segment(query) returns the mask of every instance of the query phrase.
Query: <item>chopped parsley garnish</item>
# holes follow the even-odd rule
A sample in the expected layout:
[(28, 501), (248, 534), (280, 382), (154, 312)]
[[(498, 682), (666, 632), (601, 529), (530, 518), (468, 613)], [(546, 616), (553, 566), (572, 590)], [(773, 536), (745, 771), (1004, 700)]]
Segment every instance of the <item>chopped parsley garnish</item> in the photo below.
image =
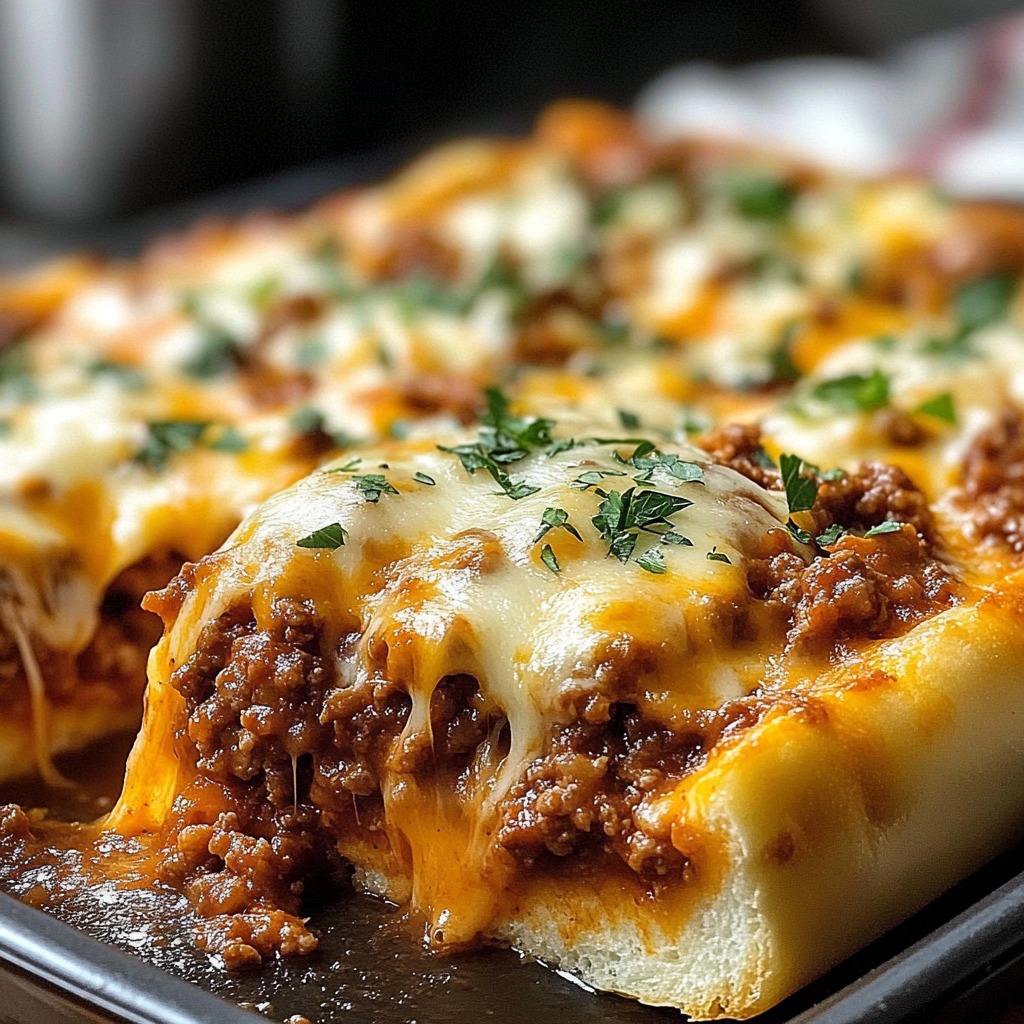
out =
[(548, 569), (554, 573), (560, 573), (560, 566), (553, 550), (549, 544), (545, 544), (541, 551), (540, 557), (542, 562)]
[(318, 409), (311, 406), (305, 406), (295, 410), (289, 417), (289, 426), (299, 434), (310, 434), (324, 431), (325, 423), (325, 415)]
[(425, 473), (417, 471), (413, 476), (414, 481), (427, 486), (436, 486), (436, 480), (432, 477)]
[(87, 371), (93, 378), (107, 378), (116, 382), (127, 390), (133, 391), (141, 389), (145, 384), (145, 377), (138, 369), (124, 364), (101, 358), (97, 358), (87, 365)]
[(633, 412), (623, 409), (618, 409), (617, 414), (620, 425), (626, 429), (638, 429), (641, 424), (639, 416)]
[(636, 558), (637, 565), (646, 571), (656, 575), (660, 575), (666, 573), (666, 565), (664, 555), (657, 547), (652, 547)]
[(904, 524), (898, 521), (887, 520), (869, 529), (864, 535), (865, 539), (877, 536), (899, 532)]
[(628, 461), (640, 471), (633, 477), (638, 484), (647, 484), (652, 478), (655, 472), (662, 472), (675, 479), (685, 482), (704, 483), (704, 470), (699, 464), (681, 459), (678, 455), (662, 453), (652, 446), (646, 446), (646, 450), (637, 449)]
[(555, 421), (541, 417), (523, 417), (511, 415), (506, 397), (498, 389), (491, 388), (486, 391), (487, 410), (481, 418), (481, 425), (476, 442), (451, 447), (439, 446), (440, 450), (457, 456), (465, 470), (471, 474), (481, 469), (486, 471), (510, 498), (517, 500), (537, 492), (540, 488), (521, 481), (513, 481), (504, 466), (521, 460), (534, 451), (547, 448), (552, 445), (551, 431)]
[(810, 532), (800, 527), (790, 518), (785, 525), (787, 529), (794, 539), (803, 544), (810, 544), (812, 540)]
[(322, 435), (339, 448), (345, 448), (355, 443), (355, 439), (343, 430), (332, 430), (328, 428), (325, 415), (321, 410), (311, 406), (305, 406), (297, 409), (289, 416), (288, 424), (297, 434), (309, 436)]
[(600, 535), (609, 545), (608, 554), (613, 555), (624, 563), (632, 556), (640, 531), (658, 534), (665, 532), (658, 527), (671, 527), (670, 517), (691, 505), (691, 501), (680, 496), (652, 490), (640, 490), (632, 487), (623, 492), (613, 491), (603, 494), (597, 515), (591, 520)]
[(362, 458), (356, 457), (350, 459), (340, 466), (326, 470), (326, 472), (333, 473), (351, 473), (358, 469), (362, 462)]
[(180, 365), (182, 372), (196, 380), (207, 380), (215, 378), (237, 368), (242, 362), (243, 354), (238, 341), (230, 334), (218, 327), (206, 325), (203, 329), (199, 342), (193, 354)]
[(960, 287), (953, 299), (955, 313), (960, 327), (968, 331), (974, 331), (1005, 318), (1015, 293), (1017, 284), (1014, 275), (999, 273), (977, 279)]
[(815, 480), (803, 475), (804, 461), (798, 456), (790, 454), (781, 454), (780, 459), (780, 465), (782, 480), (786, 495), (789, 512), (794, 513), (808, 510), (813, 507), (817, 496), (818, 486)]
[(717, 550), (717, 547), (713, 547), (711, 551), (707, 552), (706, 559), (710, 561), (722, 562), (728, 564), (732, 564), (728, 556), (724, 553)]
[(226, 425), (209, 444), (209, 448), (216, 451), (238, 453), (247, 450), (248, 444), (246, 439), (238, 429), (232, 425)]
[(199, 444), (210, 425), (210, 421), (155, 421), (147, 424), (148, 437), (144, 445), (135, 455), (135, 461), (153, 469), (163, 469), (172, 455), (189, 451)]
[(867, 266), (862, 262), (857, 261), (849, 265), (844, 275), (843, 284), (844, 290), (850, 293), (857, 294), (862, 293), (865, 289), (867, 282)]
[(609, 477), (619, 477), (626, 476), (625, 471), (607, 470), (590, 470), (581, 474), (569, 484), (573, 489), (582, 490), (586, 490), (592, 487), (599, 486), (604, 478)]
[(948, 424), (955, 424), (957, 420), (953, 397), (949, 392), (944, 392), (922, 403), (914, 409), (914, 412), (936, 418)]
[(724, 192), (728, 201), (741, 216), (750, 219), (777, 222), (785, 220), (789, 215), (797, 195), (792, 187), (784, 181), (772, 175), (752, 172), (739, 172), (723, 176)]
[(365, 500), (370, 503), (378, 503), (382, 494), (399, 494), (400, 492), (381, 474), (365, 474), (352, 477), (353, 484), (362, 493)]
[(534, 539), (533, 543), (540, 541), (550, 530), (563, 528), (579, 541), (584, 540), (577, 530), (569, 521), (569, 515), (566, 510), (555, 507), (549, 507), (544, 510), (541, 519), (542, 525), (540, 530)]
[(876, 368), (869, 374), (851, 374), (817, 383), (811, 390), (811, 396), (815, 399), (825, 402), (842, 411), (873, 411), (883, 408), (889, 403), (890, 393), (890, 384), (888, 376)]
[(28, 350), (24, 342), (20, 341), (0, 354), (0, 391), (17, 400), (31, 400), (38, 395), (38, 387), (30, 366)]
[(670, 531), (660, 535), (660, 543), (667, 544), (678, 546), (693, 546), (692, 540), (674, 531)]
[(825, 547), (830, 546), (836, 543), (849, 532), (844, 527), (838, 524), (832, 524), (816, 537), (816, 541), (819, 545)]
[(335, 550), (344, 545), (347, 533), (339, 523), (335, 522), (314, 531), (296, 542), (297, 546), (302, 548)]

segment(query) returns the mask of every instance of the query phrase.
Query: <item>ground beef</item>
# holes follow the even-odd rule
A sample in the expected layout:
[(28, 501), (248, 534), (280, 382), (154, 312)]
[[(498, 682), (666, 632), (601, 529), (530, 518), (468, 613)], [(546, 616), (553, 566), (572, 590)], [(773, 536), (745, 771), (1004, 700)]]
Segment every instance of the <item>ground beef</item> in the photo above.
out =
[(851, 531), (864, 532), (889, 520), (910, 524), (926, 542), (932, 543), (936, 536), (934, 521), (926, 497), (899, 467), (881, 463), (865, 463), (854, 472), (842, 475), (838, 480), (823, 482), (819, 488), (814, 513), (818, 533), (836, 523)]
[(1006, 411), (998, 422), (978, 435), (968, 451), (963, 464), (961, 485), (953, 495), (953, 505), (965, 513), (964, 530), (969, 540), (1003, 546), (1016, 554), (1024, 554), (1024, 416), (1019, 409)]
[(912, 526), (904, 525), (898, 532), (866, 538), (851, 535), (843, 538), (825, 555), (809, 562), (789, 551), (749, 563), (747, 578), (752, 593), (784, 613), (787, 621), (786, 643), (793, 648), (817, 652), (842, 652), (845, 644), (859, 639), (897, 636), (921, 620), (955, 603), (962, 591), (959, 583), (930, 555), (928, 545)]
[(206, 627), (193, 656), (171, 675), (171, 684), (187, 700), (188, 718), (185, 733), (199, 769), (212, 779), (249, 781), (258, 777), (274, 807), (298, 803), (301, 795), (293, 789), (298, 759), (321, 748), (326, 730), (318, 720), (330, 676), (318, 648), (321, 626), (308, 602), (279, 597), (273, 604), (272, 621), (267, 628), (257, 628), (245, 608), (230, 612)]
[(676, 733), (647, 721), (634, 705), (598, 702), (597, 706), (606, 707), (607, 720), (593, 722), (581, 716), (554, 734), (544, 755), (533, 761), (502, 803), (498, 842), (524, 863), (531, 864), (546, 853), (561, 857), (577, 852), (583, 844), (597, 845), (619, 856), (636, 873), (648, 880), (676, 877), (687, 867), (685, 857), (674, 848), (668, 831), (634, 814), (646, 798), (663, 792), (699, 763), (704, 750), (698, 733)]
[(781, 475), (767, 457), (761, 444), (760, 428), (756, 425), (731, 423), (721, 426), (697, 438), (696, 443), (707, 452), (716, 463), (727, 466), (743, 475), (756, 484), (770, 490), (780, 490), (782, 486)]
[(329, 677), (319, 647), (322, 625), (306, 602), (279, 598), (261, 627), (246, 606), (233, 609), (205, 627), (194, 654), (171, 675), (171, 684), (185, 698), (186, 718), (176, 737), (181, 758), (196, 765), (200, 775), (175, 801), (159, 875), (165, 881), (183, 890), (207, 922), (198, 936), (201, 947), (221, 953), (230, 967), (258, 959), (272, 949), (303, 951), (316, 945), (299, 916), (305, 879), (329, 871), (332, 844), (319, 835), (319, 813), (310, 799), (314, 754), (328, 742), (329, 730), (318, 721)]

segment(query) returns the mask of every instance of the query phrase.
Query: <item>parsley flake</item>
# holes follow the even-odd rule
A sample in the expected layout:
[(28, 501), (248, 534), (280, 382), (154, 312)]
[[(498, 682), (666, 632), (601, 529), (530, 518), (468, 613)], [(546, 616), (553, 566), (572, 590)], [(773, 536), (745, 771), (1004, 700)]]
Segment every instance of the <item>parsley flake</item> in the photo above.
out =
[(574, 480), (570, 483), (570, 487), (577, 490), (586, 490), (592, 487), (599, 486), (605, 477), (619, 477), (626, 476), (625, 471), (607, 470), (589, 470), (581, 474)]
[(839, 524), (832, 524), (816, 537), (816, 541), (819, 546), (826, 547), (833, 545), (838, 542), (841, 538), (847, 535), (848, 531), (844, 527)]
[(367, 474), (353, 476), (352, 481), (355, 486), (363, 495), (366, 502), (371, 503), (378, 503), (382, 494), (393, 494), (398, 495), (400, 492), (381, 474)]
[(810, 544), (812, 539), (810, 532), (801, 528), (790, 518), (785, 525), (787, 529), (794, 539), (803, 544)]
[(789, 184), (770, 174), (750, 172), (742, 172), (728, 175), (723, 181), (726, 198), (741, 216), (748, 219), (778, 222), (785, 220), (789, 215), (797, 195)]
[(944, 392), (922, 403), (913, 410), (916, 413), (933, 417), (949, 424), (955, 424), (957, 420), (953, 397), (950, 392)]
[(902, 522), (891, 520), (887, 520), (869, 529), (864, 535), (865, 539), (877, 536), (899, 532), (904, 524)]
[(97, 358), (88, 364), (87, 371), (91, 377), (108, 379), (116, 382), (127, 391), (136, 391), (142, 389), (146, 383), (144, 375), (134, 367), (102, 358)]
[(436, 485), (436, 480), (432, 477), (422, 472), (416, 472), (413, 476), (414, 481), (431, 487)]
[(1013, 275), (1001, 273), (980, 278), (961, 286), (954, 298), (954, 309), (961, 328), (968, 331), (974, 331), (1005, 318), (1016, 291), (1016, 281)]
[(660, 575), (666, 573), (666, 564), (664, 555), (657, 547), (653, 547), (637, 557), (636, 561), (639, 566), (646, 571), (656, 575)]
[(660, 543), (678, 546), (693, 546), (692, 540), (674, 531), (670, 531), (661, 535)]
[(642, 450), (638, 448), (628, 461), (640, 471), (633, 477), (637, 483), (646, 484), (650, 481), (657, 470), (683, 482), (704, 483), (704, 470), (699, 464), (681, 459), (678, 455), (662, 453), (651, 446), (642, 454), (637, 454)]
[(247, 450), (248, 442), (242, 433), (232, 425), (226, 425), (209, 445), (210, 449), (222, 452), (239, 453)]
[(811, 390), (811, 396), (815, 399), (825, 402), (839, 410), (852, 412), (856, 411), (869, 412), (884, 408), (890, 401), (890, 382), (888, 376), (876, 368), (869, 374), (851, 374), (817, 383)]
[(179, 366), (184, 374), (196, 380), (207, 380), (215, 378), (239, 367), (244, 357), (237, 339), (218, 327), (206, 325), (203, 329), (198, 345), (192, 355)]
[(550, 434), (555, 421), (541, 417), (521, 417), (510, 414), (507, 398), (496, 388), (489, 388), (486, 393), (487, 408), (481, 419), (477, 442), (449, 447), (438, 446), (440, 450), (457, 456), (465, 470), (471, 474), (481, 469), (487, 472), (509, 498), (517, 500), (537, 492), (540, 488), (521, 481), (513, 481), (504, 466), (522, 460), (530, 453), (554, 445)]
[(603, 496), (596, 515), (591, 520), (598, 533), (609, 545), (608, 553), (624, 563), (631, 557), (640, 531), (661, 534), (660, 526), (671, 526), (670, 517), (691, 505), (691, 501), (680, 496), (651, 490), (638, 491), (632, 487), (622, 492), (612, 491)]
[(560, 572), (560, 566), (555, 555), (553, 550), (549, 544), (545, 544), (542, 549), (540, 556), (543, 563), (550, 571), (556, 574)]
[(728, 564), (732, 564), (728, 556), (724, 553), (718, 551), (716, 545), (712, 550), (706, 553), (706, 559), (710, 561), (722, 562)]
[(134, 460), (151, 469), (163, 469), (172, 455), (189, 451), (199, 444), (210, 425), (210, 421), (152, 421), (147, 424), (148, 436), (143, 446), (134, 456)]
[(335, 550), (344, 545), (347, 533), (339, 523), (335, 522), (319, 529), (300, 539), (296, 543), (298, 547), (310, 549), (320, 549)]
[(787, 498), (788, 508), (791, 513), (806, 511), (813, 507), (817, 495), (818, 485), (814, 480), (801, 474), (806, 463), (798, 456), (784, 453), (780, 457), (780, 466), (783, 484)]
[(561, 508), (549, 507), (544, 510), (541, 518), (542, 526), (539, 532), (535, 537), (533, 543), (539, 542), (550, 530), (563, 528), (578, 540), (582, 542), (583, 538), (575, 527), (569, 521), (569, 515), (567, 511)]

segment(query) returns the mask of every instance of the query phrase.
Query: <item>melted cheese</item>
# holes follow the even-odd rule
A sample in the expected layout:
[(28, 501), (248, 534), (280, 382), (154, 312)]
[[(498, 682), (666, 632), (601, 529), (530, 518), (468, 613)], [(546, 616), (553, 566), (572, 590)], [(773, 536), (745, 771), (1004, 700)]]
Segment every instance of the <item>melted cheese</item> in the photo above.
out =
[[(668, 444), (664, 450), (702, 468), (703, 480), (684, 482), (661, 471), (644, 487), (691, 502), (670, 517), (671, 528), (691, 543), (670, 545), (641, 530), (631, 561), (620, 563), (592, 521), (604, 499), (592, 488), (573, 486), (582, 473), (600, 473), (605, 494), (639, 486), (622, 468), (634, 446), (586, 441), (604, 431), (598, 425), (576, 424), (573, 432), (580, 442), (559, 454), (534, 453), (508, 466), (513, 478), (537, 489), (514, 501), (484, 471), (468, 474), (455, 456), (420, 442), (365, 452), (356, 468), (345, 462), (327, 467), (265, 503), (230, 539), (200, 591), (189, 598), (158, 652), (153, 687), (169, 685), (159, 666), (181, 665), (191, 656), (206, 622), (265, 591), (311, 599), (333, 629), (356, 618), (362, 640), (336, 657), (335, 676), (349, 684), (378, 671), (413, 698), (404, 735), (429, 732), (431, 695), (445, 676), (469, 674), (510, 723), (510, 752), (500, 761), (484, 759), (472, 785), (446, 813), (465, 821), (461, 834), (476, 838), (462, 855), (468, 865), (458, 878), (493, 879), (501, 865), (490, 841), (496, 808), (532, 761), (543, 753), (552, 729), (571, 720), (574, 697), (610, 686), (608, 652), (650, 647), (657, 666), (634, 686), (651, 690), (648, 712), (669, 722), (683, 709), (715, 708), (763, 679), (770, 645), (760, 645), (752, 665), (750, 648), (729, 649), (707, 633), (708, 604), (746, 601), (745, 563), (769, 534), (785, 530), (785, 496), (764, 490), (685, 443)], [(486, 923), (466, 900), (444, 891), (443, 875), (422, 865), (413, 880), (432, 895), (420, 899), (450, 942), (469, 941)], [(396, 774), (384, 783), (390, 827), (406, 834), (414, 859), (428, 854), (415, 821), (426, 797), (408, 794), (415, 781)], [(137, 827), (139, 781), (151, 777), (150, 742), (139, 745), (122, 803), (111, 820), (120, 827)], [(334, 550), (305, 550), (297, 542), (329, 524), (340, 524), (346, 541)], [(369, 502), (353, 474), (380, 472), (397, 491)], [(548, 508), (564, 509), (582, 541), (562, 527), (540, 534)], [(636, 561), (653, 547), (663, 553), (665, 572), (652, 575)], [(554, 571), (540, 558), (543, 544), (550, 545), (561, 571)], [(442, 438), (447, 445), (469, 442), (469, 436)], [(155, 813), (150, 794), (144, 814)]]

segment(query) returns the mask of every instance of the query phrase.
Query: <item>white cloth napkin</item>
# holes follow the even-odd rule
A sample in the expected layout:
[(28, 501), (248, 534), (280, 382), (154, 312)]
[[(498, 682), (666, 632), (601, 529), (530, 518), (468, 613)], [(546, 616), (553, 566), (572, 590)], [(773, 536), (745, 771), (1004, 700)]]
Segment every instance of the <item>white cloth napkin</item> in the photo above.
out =
[(908, 171), (930, 177), (953, 194), (1024, 201), (1024, 14), (1014, 14), (968, 30), (950, 33), (908, 45), (875, 62), (833, 57), (811, 57), (767, 62), (729, 71), (702, 62), (677, 67), (658, 77), (638, 98), (638, 112), (659, 134), (707, 133), (776, 145), (830, 166), (866, 174)]

